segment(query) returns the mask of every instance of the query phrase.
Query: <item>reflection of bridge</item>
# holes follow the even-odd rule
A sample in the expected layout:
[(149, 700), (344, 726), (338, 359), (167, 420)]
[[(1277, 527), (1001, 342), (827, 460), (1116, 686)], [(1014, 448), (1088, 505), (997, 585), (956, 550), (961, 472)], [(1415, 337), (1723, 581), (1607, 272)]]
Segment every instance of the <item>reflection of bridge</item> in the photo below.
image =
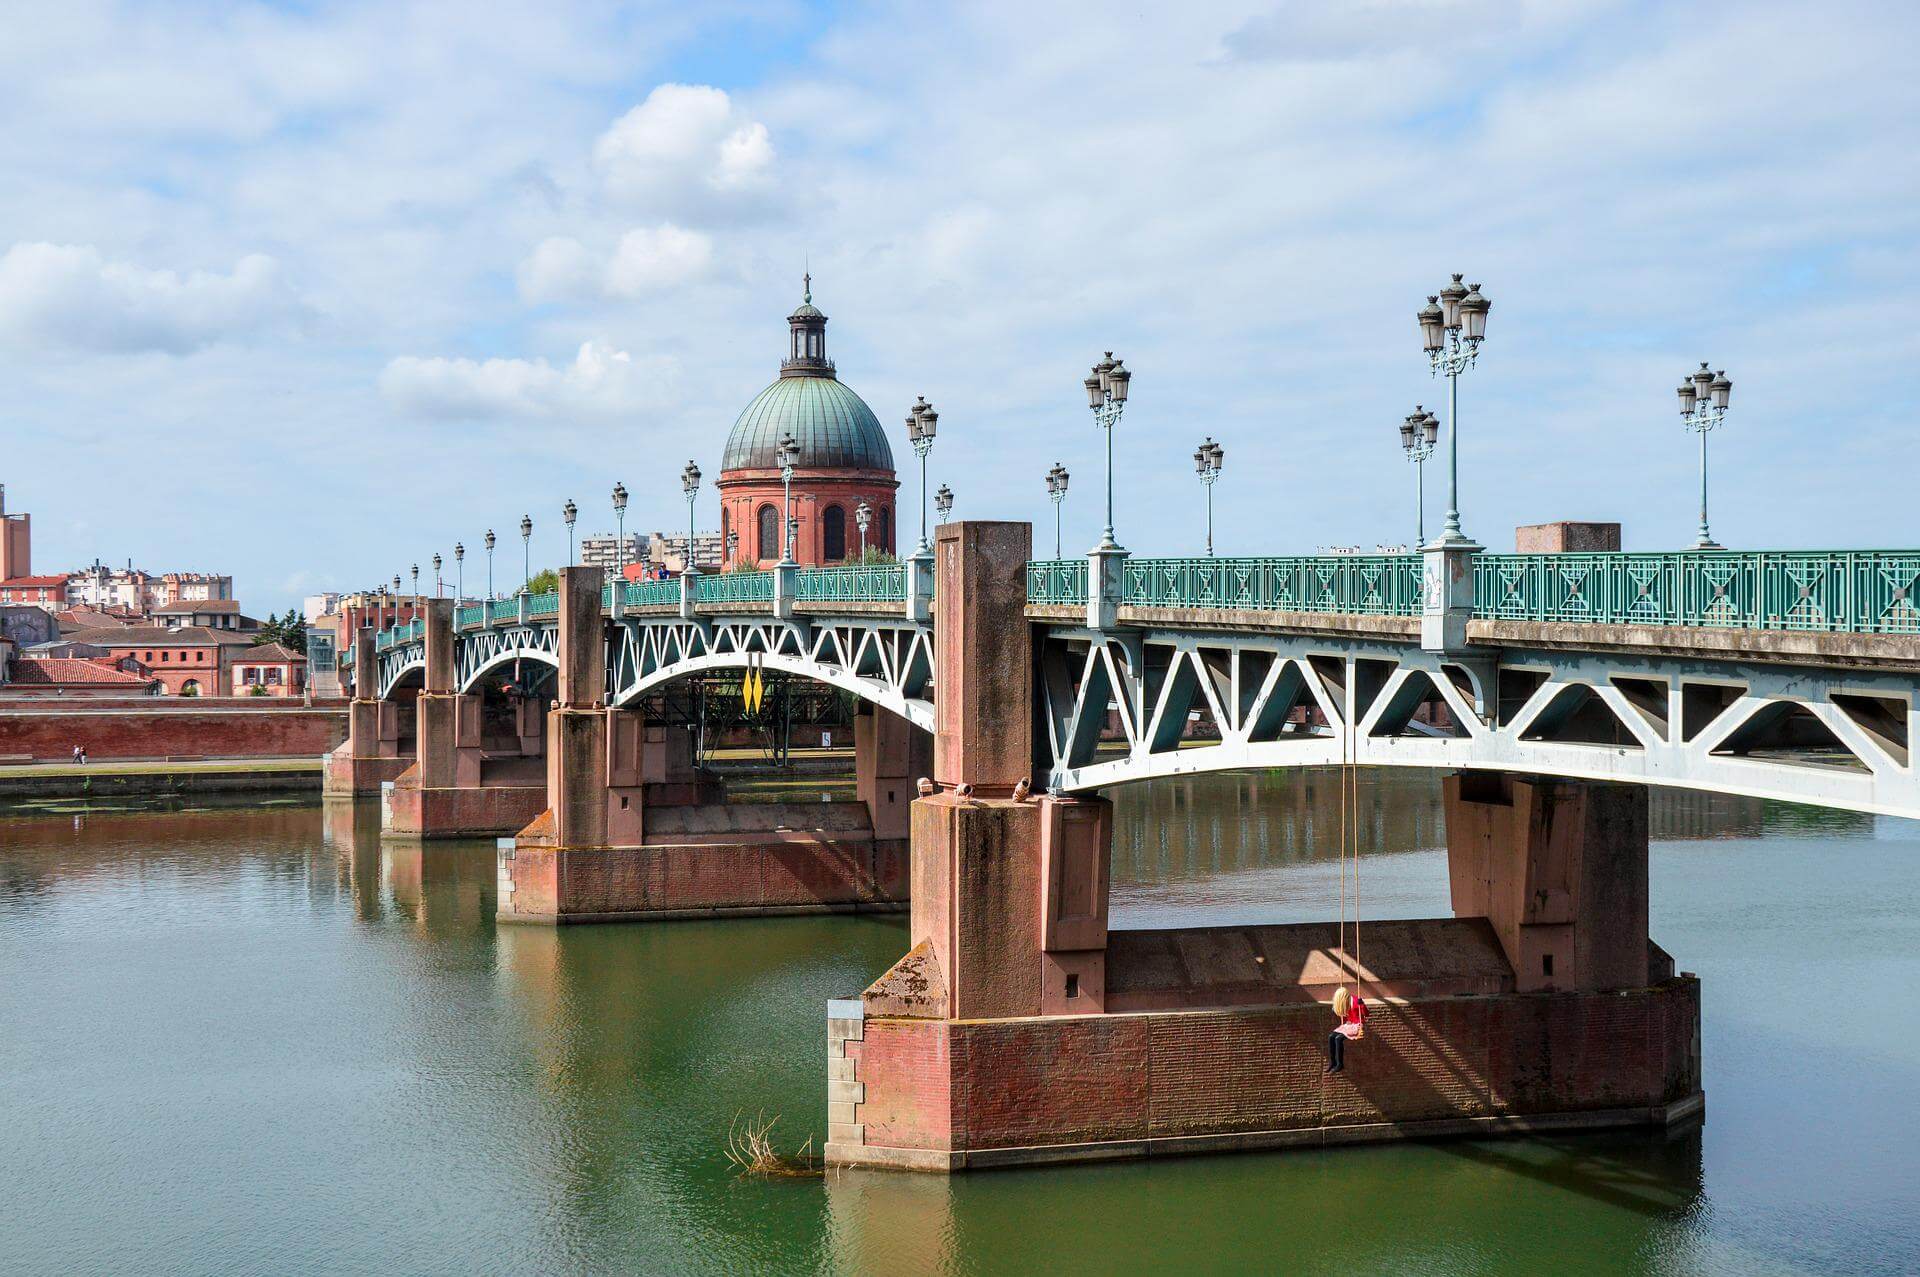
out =
[[(1920, 816), (1920, 791), (1908, 755), (1920, 685), (1920, 553), (1483, 556), (1458, 545), (1375, 559), (1133, 560), (1116, 550), (1069, 562), (1031, 562), (1025, 525), (965, 523), (940, 528), (935, 556), (887, 568), (728, 574), (603, 590), (599, 576), (568, 568), (558, 593), (463, 610), (437, 604), (420, 625), (356, 641), (354, 732), (332, 772), (355, 786), (385, 765), (408, 705), (416, 703), (415, 761), (394, 805), (429, 814), (436, 797), (489, 793), (475, 698), (510, 664), (553, 669), (551, 696), (512, 680), (546, 762), (541, 806), (500, 860), (500, 916), (552, 922), (756, 909), (871, 907), (912, 895), (911, 951), (871, 988), (829, 1008), (829, 1159), (931, 1169), (1405, 1136), (1676, 1122), (1699, 1112), (1698, 985), (1647, 937), (1648, 784)], [(1150, 777), (1343, 763), (1443, 769), (1451, 918), (1367, 924), (1368, 942), (1330, 924), (1108, 932), (1113, 811), (1096, 790)], [(762, 669), (815, 678), (860, 697), (855, 766), (873, 841), (856, 854), (828, 831), (774, 831), (744, 854), (688, 815), (650, 827), (649, 795), (676, 778), (668, 741), (641, 720), (639, 694), (691, 673)], [(1337, 984), (1359, 984), (1376, 1008), (1349, 1074), (1320, 1080), (1325, 1002)], [(923, 764), (911, 726), (934, 728), (932, 760)]]

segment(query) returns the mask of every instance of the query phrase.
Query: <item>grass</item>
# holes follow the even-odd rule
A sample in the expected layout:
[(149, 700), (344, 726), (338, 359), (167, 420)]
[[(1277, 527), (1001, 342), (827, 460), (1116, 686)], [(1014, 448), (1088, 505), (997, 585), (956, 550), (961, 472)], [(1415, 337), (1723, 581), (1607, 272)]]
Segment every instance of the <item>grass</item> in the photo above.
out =
[(772, 1132), (779, 1119), (777, 1115), (770, 1119), (759, 1113), (752, 1119), (745, 1119), (743, 1114), (738, 1114), (730, 1125), (724, 1153), (740, 1174), (771, 1178), (807, 1178), (823, 1176), (824, 1171), (812, 1154), (812, 1137), (808, 1138), (797, 1155), (789, 1158), (778, 1153), (772, 1143)]

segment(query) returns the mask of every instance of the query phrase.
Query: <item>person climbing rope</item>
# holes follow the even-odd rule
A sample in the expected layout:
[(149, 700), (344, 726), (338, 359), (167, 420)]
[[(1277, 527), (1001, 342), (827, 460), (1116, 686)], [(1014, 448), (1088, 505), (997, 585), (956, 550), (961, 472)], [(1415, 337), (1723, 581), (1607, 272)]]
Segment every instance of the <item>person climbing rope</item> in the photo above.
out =
[(1344, 1048), (1347, 1041), (1360, 1039), (1364, 1034), (1364, 1025), (1367, 1009), (1363, 998), (1350, 992), (1344, 985), (1337, 989), (1333, 999), (1333, 1011), (1341, 1022), (1328, 1036), (1328, 1063), (1325, 1072), (1329, 1074), (1342, 1072), (1344, 1067)]

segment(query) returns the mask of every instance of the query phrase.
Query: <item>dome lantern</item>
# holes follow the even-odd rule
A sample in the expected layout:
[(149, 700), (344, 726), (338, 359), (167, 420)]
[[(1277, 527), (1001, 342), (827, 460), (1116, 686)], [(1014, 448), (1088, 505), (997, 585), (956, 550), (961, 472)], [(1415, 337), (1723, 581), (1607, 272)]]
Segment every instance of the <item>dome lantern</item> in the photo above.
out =
[(827, 317), (811, 303), (811, 272), (803, 274), (803, 302), (789, 315), (790, 335), (789, 351), (781, 366), (781, 377), (835, 377), (834, 365), (826, 355), (824, 335)]

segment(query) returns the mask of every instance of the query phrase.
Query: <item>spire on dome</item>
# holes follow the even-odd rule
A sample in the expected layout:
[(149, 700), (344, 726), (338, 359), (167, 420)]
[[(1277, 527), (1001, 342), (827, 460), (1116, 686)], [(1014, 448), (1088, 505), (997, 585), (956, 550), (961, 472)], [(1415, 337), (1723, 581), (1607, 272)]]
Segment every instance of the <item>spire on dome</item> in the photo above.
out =
[(782, 377), (831, 377), (835, 376), (833, 362), (826, 357), (824, 330), (828, 319), (811, 301), (811, 276), (809, 271), (803, 274), (803, 303), (789, 315), (790, 335), (789, 355), (781, 362)]

